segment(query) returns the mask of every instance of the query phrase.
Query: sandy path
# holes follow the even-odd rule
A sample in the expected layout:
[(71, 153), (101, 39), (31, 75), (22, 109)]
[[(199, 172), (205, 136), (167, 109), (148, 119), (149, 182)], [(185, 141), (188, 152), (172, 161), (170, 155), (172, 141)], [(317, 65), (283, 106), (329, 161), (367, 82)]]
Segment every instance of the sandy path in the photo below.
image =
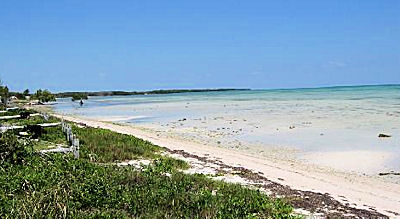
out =
[[(183, 150), (186, 152), (200, 156), (210, 156), (219, 160), (228, 165), (237, 166), (241, 166), (261, 173), (270, 180), (289, 186), (294, 189), (324, 193), (328, 193), (334, 198), (357, 208), (368, 209), (374, 209), (380, 213), (394, 217), (400, 217), (400, 185), (383, 181), (375, 178), (325, 171), (312, 166), (299, 165), (295, 163), (274, 160), (272, 161), (264, 157), (246, 154), (243, 152), (200, 144), (174, 138), (160, 137), (155, 133), (149, 131), (145, 131), (139, 127), (120, 125), (69, 116), (62, 116), (65, 120), (85, 124), (92, 127), (99, 127), (121, 133), (128, 134), (147, 140), (155, 144), (174, 150)], [(399, 213), (397, 216), (392, 212)], [(61, 117), (59, 114), (54, 116)]]

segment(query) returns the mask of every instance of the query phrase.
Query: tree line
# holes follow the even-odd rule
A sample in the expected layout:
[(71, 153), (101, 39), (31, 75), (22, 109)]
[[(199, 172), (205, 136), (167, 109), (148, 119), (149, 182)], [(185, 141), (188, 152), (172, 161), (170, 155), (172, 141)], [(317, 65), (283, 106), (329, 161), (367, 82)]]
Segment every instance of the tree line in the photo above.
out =
[(2, 105), (6, 105), (10, 97), (15, 97), (18, 99), (25, 100), (23, 99), (37, 100), (43, 103), (47, 102), (56, 101), (56, 96), (48, 90), (47, 89), (41, 90), (43, 89), (39, 89), (34, 93), (30, 93), (29, 89), (27, 89), (22, 92), (9, 91), (9, 90), (8, 86), (4, 85), (0, 79), (0, 95), (1, 103)]

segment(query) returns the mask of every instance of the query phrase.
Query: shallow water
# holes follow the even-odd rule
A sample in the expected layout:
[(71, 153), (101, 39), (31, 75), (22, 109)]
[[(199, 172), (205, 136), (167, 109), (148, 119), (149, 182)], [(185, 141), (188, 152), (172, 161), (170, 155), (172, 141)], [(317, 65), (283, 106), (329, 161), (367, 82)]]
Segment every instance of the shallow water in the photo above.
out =
[[(90, 97), (82, 107), (68, 99), (59, 99), (55, 110), (63, 113), (133, 124), (160, 131), (160, 134), (172, 135), (213, 145), (241, 149), (260, 147), (265, 148), (264, 152), (268, 153), (268, 149), (274, 149), (272, 155), (281, 156), (287, 154), (288, 147), (296, 152), (292, 158), (304, 161), (333, 167), (348, 171), (353, 171), (373, 174), (379, 172), (400, 171), (400, 143), (399, 139), (400, 109), (400, 85), (387, 85), (383, 86), (361, 86), (306, 89), (292, 89), (190, 93), (155, 95), (99, 97)], [(349, 160), (341, 160), (337, 157), (330, 162), (321, 162), (319, 158), (329, 154), (325, 159), (331, 159), (333, 154), (339, 154), (346, 151), (359, 157), (363, 164), (357, 164), (357, 159)], [(346, 170), (337, 165), (328, 165), (333, 162), (349, 162)], [(389, 138), (378, 138), (378, 133), (385, 133), (393, 136)]]

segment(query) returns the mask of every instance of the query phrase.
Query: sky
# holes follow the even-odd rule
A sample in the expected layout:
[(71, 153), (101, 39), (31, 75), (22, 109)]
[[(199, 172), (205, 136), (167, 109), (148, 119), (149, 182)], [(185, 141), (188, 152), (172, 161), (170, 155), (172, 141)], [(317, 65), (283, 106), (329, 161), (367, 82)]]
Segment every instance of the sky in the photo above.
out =
[(319, 0), (233, 1), (149, 1), (112, 1), (68, 0), (16, 1), (0, 0), (0, 79), (13, 90), (21, 91), (27, 88), (33, 91), (42, 87), (55, 91), (142, 90), (182, 88), (285, 88), (375, 84), (400, 84), (400, 0), (357, 0), (323, 1)]

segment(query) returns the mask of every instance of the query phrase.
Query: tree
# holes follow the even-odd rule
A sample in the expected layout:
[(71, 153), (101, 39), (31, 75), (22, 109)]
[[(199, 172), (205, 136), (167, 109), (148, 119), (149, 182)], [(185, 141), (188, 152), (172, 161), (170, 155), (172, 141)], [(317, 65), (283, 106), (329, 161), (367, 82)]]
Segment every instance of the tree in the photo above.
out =
[(43, 90), (39, 89), (40, 90), (37, 90), (35, 94), (33, 96), (34, 99), (38, 99), (41, 102), (45, 102), (56, 101), (55, 96), (54, 94), (53, 94), (49, 91), (47, 89)]
[(29, 96), (29, 89), (26, 89), (23, 93), (24, 96)]
[(72, 96), (71, 100), (73, 101), (80, 100), (87, 100), (88, 98), (88, 96), (84, 93), (74, 93)]
[(9, 96), (9, 90), (7, 86), (3, 86), (3, 84), (1, 80), (0, 81), (0, 91), (1, 103), (5, 105), (7, 104), (7, 100)]

